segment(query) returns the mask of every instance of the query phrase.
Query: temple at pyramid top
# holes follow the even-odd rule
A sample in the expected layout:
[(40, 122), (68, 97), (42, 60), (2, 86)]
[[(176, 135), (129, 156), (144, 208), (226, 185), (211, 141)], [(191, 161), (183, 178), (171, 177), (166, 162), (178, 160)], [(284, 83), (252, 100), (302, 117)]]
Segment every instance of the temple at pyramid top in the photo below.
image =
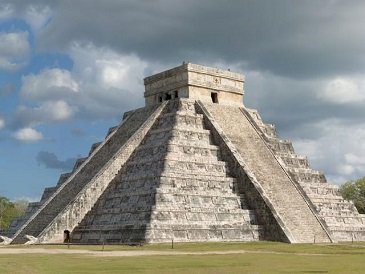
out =
[(244, 86), (244, 75), (220, 69), (189, 63), (184, 63), (182, 65), (148, 77), (144, 78), (145, 90), (144, 96), (146, 105), (152, 105), (160, 103), (167, 100), (178, 98), (189, 98), (203, 101), (204, 102), (210, 102), (227, 105), (233, 105), (242, 106), (243, 102)]

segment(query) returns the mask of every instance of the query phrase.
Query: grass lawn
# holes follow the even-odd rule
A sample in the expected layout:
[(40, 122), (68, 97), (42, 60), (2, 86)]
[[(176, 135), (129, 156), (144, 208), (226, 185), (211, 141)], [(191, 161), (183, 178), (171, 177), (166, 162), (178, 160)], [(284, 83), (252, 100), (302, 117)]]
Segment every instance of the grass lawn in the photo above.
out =
[[(175, 244), (173, 250), (170, 245), (163, 244), (132, 247), (128, 246), (105, 246), (104, 251), (154, 251), (169, 252), (165, 255), (151, 256), (101, 256), (93, 254), (0, 254), (0, 273), (24, 273), (28, 274), (37, 273), (161, 273), (365, 273), (365, 243), (333, 244), (326, 245), (314, 244), (288, 244), (268, 242), (257, 242), (255, 243), (215, 243)], [(70, 246), (70, 250), (76, 250), (81, 249), (95, 251), (103, 255), (102, 246)], [(67, 249), (67, 246), (42, 245), (26, 247), (28, 248)], [(238, 254), (200, 254), (198, 253), (215, 252), (246, 251), (246, 253)], [(175, 255), (179, 252), (191, 252), (197, 254), (187, 255)], [(20, 248), (11, 246), (12, 247), (0, 247), (7, 249)]]

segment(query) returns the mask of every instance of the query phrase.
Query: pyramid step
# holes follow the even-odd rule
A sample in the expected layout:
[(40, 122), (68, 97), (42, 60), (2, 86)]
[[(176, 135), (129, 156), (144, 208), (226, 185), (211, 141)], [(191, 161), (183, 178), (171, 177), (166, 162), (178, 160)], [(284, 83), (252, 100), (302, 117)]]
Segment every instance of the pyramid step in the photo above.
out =
[(52, 196), (53, 192), (54, 194), (55, 192), (56, 191), (58, 187), (56, 186), (54, 187), (49, 187), (45, 188), (43, 194), (41, 198), (41, 202), (43, 202), (48, 199), (48, 198)]
[(310, 184), (314, 183), (316, 184), (320, 183), (324, 184), (328, 183), (323, 173), (309, 169), (290, 169), (292, 170), (288, 170), (291, 175), (295, 181), (296, 181), (300, 184)]
[[(176, 181), (169, 185), (161, 184), (158, 182), (147, 182), (141, 181), (137, 183), (133, 182), (133, 183), (121, 181), (122, 187), (116, 187), (117, 190), (121, 189), (125, 190), (121, 193), (110, 194), (110, 198), (121, 197), (131, 195), (132, 190), (134, 195), (143, 195), (159, 193), (174, 193), (178, 190), (180, 195), (185, 195), (189, 194), (194, 195), (206, 192), (212, 196), (226, 195), (237, 198), (237, 194), (232, 192), (233, 184), (228, 182), (222, 183), (204, 182), (192, 183), (188, 181)], [(159, 188), (156, 190), (154, 189)]]
[(193, 114), (187, 113), (176, 112), (174, 113), (168, 113), (164, 114), (160, 117), (155, 125), (155, 127), (163, 127), (161, 128), (179, 126), (185, 127), (187, 126), (191, 128), (203, 128), (203, 117), (200, 115)]
[(202, 128), (186, 128), (178, 127), (174, 128), (170, 127), (165, 127), (163, 128), (157, 128), (149, 132), (149, 137), (147, 138), (151, 143), (160, 141), (165, 142), (169, 140), (177, 140), (181, 141), (185, 140), (192, 141), (198, 141), (199, 144), (204, 143), (209, 143), (210, 132)]
[(71, 173), (67, 173), (61, 174), (59, 179), (57, 183), (57, 187), (58, 186), (62, 185), (65, 181), (66, 182), (68, 178), (73, 174), (70, 172)]
[(336, 185), (334, 185), (327, 183), (321, 183), (323, 182), (317, 183), (314, 182), (309, 184), (307, 183), (301, 183), (301, 185), (303, 188), (307, 188), (312, 190), (313, 193), (321, 193), (321, 191), (326, 191), (334, 193), (338, 193), (339, 189), (340, 188)]
[(318, 195), (310, 195), (311, 197), (311, 201), (315, 203), (341, 203), (345, 204), (346, 203), (351, 203), (348, 201), (344, 200), (342, 196), (336, 195), (320, 194), (322, 195), (316, 194)]
[(142, 172), (140, 171), (153, 172), (148, 174), (156, 174), (165, 170), (168, 172), (172, 171), (177, 173), (181, 173), (188, 172), (194, 174), (200, 172), (207, 172), (212, 175), (220, 174), (224, 174), (228, 172), (227, 163), (220, 161), (204, 162), (202, 158), (200, 162), (196, 161), (195, 163), (185, 159), (172, 159), (164, 160), (152, 159), (147, 159), (139, 160), (137, 159), (133, 161), (129, 161), (126, 165), (129, 173), (134, 174)]
[(199, 146), (191, 142), (180, 143), (172, 141), (168, 143), (153, 144), (147, 145), (149, 144), (142, 145), (136, 150), (135, 155), (136, 158), (149, 158), (169, 152), (169, 154), (177, 156), (181, 155), (185, 157), (209, 157), (218, 158), (220, 154), (219, 155), (219, 150), (217, 146), (206, 144), (203, 146)]
[(118, 216), (107, 216), (106, 220), (107, 219), (112, 218), (117, 222), (110, 222), (103, 224), (96, 224), (84, 226), (78, 226), (75, 232), (86, 231), (93, 231), (97, 232), (106, 231), (110, 231), (114, 230), (119, 231), (124, 231), (130, 229), (140, 229), (149, 230), (153, 228), (159, 227), (161, 229), (179, 230), (194, 229), (212, 229), (216, 228), (223, 227), (227, 229), (235, 229), (250, 228), (254, 230), (259, 230), (263, 226), (252, 224), (242, 219), (233, 223), (231, 222), (226, 222), (224, 223), (215, 221), (211, 221), (187, 222), (185, 215), (173, 212), (170, 216), (171, 216), (180, 221), (173, 225), (160, 222), (157, 220), (155, 220), (151, 223), (144, 219), (143, 218), (146, 213), (132, 214), (128, 215), (129, 219), (119, 218), (122, 220), (126, 220), (121, 223), (117, 219), (113, 218)]
[(175, 185), (177, 181), (191, 185), (205, 183), (207, 182), (209, 186), (213, 187), (222, 184), (232, 184), (236, 182), (236, 179), (226, 176), (226, 174), (221, 174), (221, 176), (217, 176), (213, 177), (207, 174), (184, 174), (170, 173), (164, 172), (156, 176), (151, 176), (144, 173), (137, 176), (129, 176), (129, 174), (122, 174), (117, 178), (124, 183), (119, 187), (125, 188), (131, 186), (131, 187), (145, 185), (149, 185), (153, 186), (154, 184)]
[(196, 171), (193, 170), (189, 171), (189, 175), (185, 172), (175, 172), (177, 171), (172, 172), (167, 170), (163, 170), (162, 167), (159, 169), (151, 170), (145, 169), (141, 169), (143, 170), (143, 174), (141, 174), (141, 170), (134, 170), (134, 172), (131, 172), (127, 174), (122, 174), (120, 175), (120, 179), (124, 181), (129, 181), (138, 180), (142, 178), (161, 177), (175, 177), (198, 178), (196, 179), (206, 178), (206, 180), (220, 180), (222, 177), (223, 179), (228, 175), (224, 172), (206, 172)]
[(261, 129), (266, 136), (269, 137), (273, 138), (277, 138), (277, 134), (276, 130), (275, 125), (271, 124), (265, 124), (263, 125), (265, 126), (261, 127)]
[(277, 153), (276, 156), (281, 159), (286, 167), (291, 168), (300, 168), (305, 169), (309, 168), (309, 163), (306, 157), (300, 156), (295, 154), (283, 153)]
[(292, 143), (288, 140), (283, 140), (276, 138), (271, 137), (267, 137), (266, 139), (269, 146), (274, 152), (278, 152), (294, 154), (294, 149)]
[(109, 128), (105, 138), (109, 137), (109, 135), (110, 135), (117, 130), (118, 126), (114, 126)]
[(98, 143), (94, 143), (91, 147), (91, 148), (89, 152), (89, 156), (103, 143), (101, 142), (96, 142)]
[(182, 112), (190, 112), (195, 113), (195, 100), (185, 99), (182, 99), (178, 100), (171, 100), (166, 109), (166, 113), (171, 113), (179, 111)]
[(83, 157), (85, 158), (81, 158), (77, 159), (74, 165), (72, 173), (73, 172), (74, 172), (89, 158), (87, 157)]
[[(115, 207), (104, 207), (96, 212), (100, 217), (104, 219), (106, 217), (102, 217), (109, 215), (110, 218), (118, 218), (120, 217), (115, 215), (124, 215), (126, 216), (121, 216), (125, 219), (127, 215), (124, 214), (144, 214), (152, 211), (155, 212), (167, 212), (183, 214), (215, 214), (220, 216), (227, 215), (231, 215), (231, 218), (236, 220), (245, 220), (249, 222), (255, 223), (256, 221), (252, 220), (252, 215), (248, 212), (244, 214), (242, 213), (248, 210), (247, 209), (233, 208), (227, 208), (224, 206), (217, 208), (212, 209), (211, 207), (195, 206), (184, 205), (178, 206), (173, 206), (166, 202), (158, 203), (157, 205), (147, 204), (134, 204), (133, 206), (126, 202), (121, 204), (121, 206)], [(212, 220), (216, 220), (215, 216)], [(224, 219), (220, 219), (221, 222)]]
[[(225, 219), (228, 221), (222, 221), (215, 217), (215, 214), (192, 214), (187, 216), (184, 212), (175, 212), (168, 211), (164, 212), (148, 213), (147, 217), (153, 220), (146, 219), (146, 212), (140, 212), (136, 214), (123, 213), (119, 216), (116, 214), (104, 214), (106, 223), (101, 223), (84, 226), (78, 226), (74, 232), (89, 231), (114, 231), (112, 230), (121, 231), (131, 229), (143, 229), (148, 230), (156, 227), (173, 230), (206, 229), (223, 227), (227, 229), (249, 228), (257, 231), (262, 226), (252, 224), (244, 219), (244, 215), (234, 216), (234, 220), (232, 223), (232, 219), (226, 218), (221, 215), (219, 219)], [(163, 222), (167, 220), (175, 220), (173, 225)]]
[(327, 223), (331, 225), (331, 227), (345, 226), (356, 227), (360, 227), (365, 230), (365, 226), (364, 228), (365, 223), (365, 219), (359, 216), (345, 216), (335, 215), (329, 216), (331, 215), (327, 215), (323, 217), (326, 221)]

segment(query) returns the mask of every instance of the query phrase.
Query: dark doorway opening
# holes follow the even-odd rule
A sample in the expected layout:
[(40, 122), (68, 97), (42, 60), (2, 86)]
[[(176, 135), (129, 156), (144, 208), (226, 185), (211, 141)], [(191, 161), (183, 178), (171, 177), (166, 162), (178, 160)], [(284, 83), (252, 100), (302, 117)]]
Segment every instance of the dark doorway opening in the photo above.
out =
[(174, 92), (174, 98), (178, 98), (178, 91), (176, 89)]
[(213, 103), (218, 103), (218, 94), (214, 92), (211, 93), (211, 98)]
[(69, 243), (70, 241), (70, 231), (68, 230), (64, 230), (64, 243)]
[(163, 101), (162, 96), (159, 96), (159, 102), (162, 102)]
[(167, 94), (169, 93), (165, 94), (165, 98), (166, 100), (170, 100), (171, 98), (171, 94)]

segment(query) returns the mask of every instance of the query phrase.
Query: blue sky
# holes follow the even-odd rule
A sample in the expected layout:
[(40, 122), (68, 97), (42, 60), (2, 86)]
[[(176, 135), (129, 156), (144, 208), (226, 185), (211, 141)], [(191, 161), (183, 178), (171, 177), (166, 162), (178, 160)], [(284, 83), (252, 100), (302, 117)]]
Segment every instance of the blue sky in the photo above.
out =
[(75, 159), (87, 155), (92, 144), (103, 139), (109, 127), (116, 125), (125, 111), (143, 106), (143, 78), (153, 73), (179, 65), (184, 61), (230, 69), (246, 74), (245, 105), (259, 110), (264, 120), (275, 124), (281, 137), (291, 139), (298, 153), (308, 156), (313, 168), (323, 171), (331, 183), (339, 184), (365, 175), (365, 79), (365, 4), (361, 1), (277, 1), (273, 3), (266, 1), (169, 1), (165, 0), (147, 1), (108, 0), (102, 1), (69, 0), (59, 1), (33, 0), (0, 0), (0, 195), (14, 199), (23, 198), (38, 200), (44, 187), (56, 185), (60, 174), (71, 170)]

